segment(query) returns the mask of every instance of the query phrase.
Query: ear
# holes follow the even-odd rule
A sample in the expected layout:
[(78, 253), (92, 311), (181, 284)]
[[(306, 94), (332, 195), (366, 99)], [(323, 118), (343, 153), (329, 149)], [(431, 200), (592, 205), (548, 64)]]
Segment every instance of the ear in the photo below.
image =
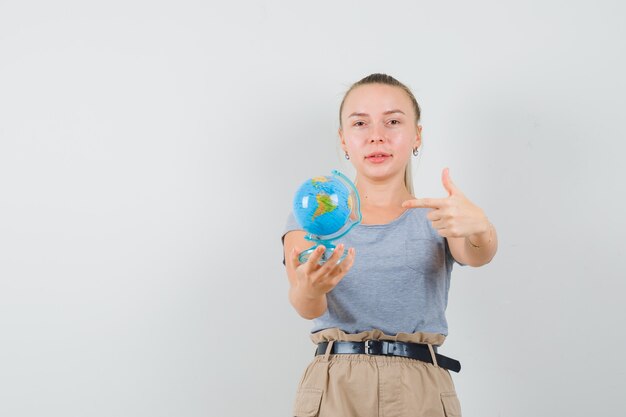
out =
[(344, 152), (347, 152), (347, 146), (346, 148), (345, 140), (343, 134), (342, 127), (338, 128), (338, 135), (340, 139), (341, 146)]
[(422, 140), (422, 135), (421, 137), (422, 130), (422, 126), (418, 124), (417, 126), (417, 130), (415, 146), (414, 148), (418, 148), (421, 146)]

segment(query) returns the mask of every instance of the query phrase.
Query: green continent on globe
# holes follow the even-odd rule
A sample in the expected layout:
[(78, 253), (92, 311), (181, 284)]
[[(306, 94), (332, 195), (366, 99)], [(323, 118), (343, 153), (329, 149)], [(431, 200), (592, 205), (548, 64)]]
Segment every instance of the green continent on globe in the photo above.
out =
[(313, 214), (312, 219), (315, 220), (319, 216), (329, 213), (337, 209), (338, 206), (333, 202), (329, 195), (325, 194), (317, 194), (316, 196), (317, 204), (317, 208)]
[(315, 186), (317, 186), (318, 183), (327, 182), (328, 182), (328, 179), (326, 177), (322, 176), (318, 176), (311, 179), (312, 184)]

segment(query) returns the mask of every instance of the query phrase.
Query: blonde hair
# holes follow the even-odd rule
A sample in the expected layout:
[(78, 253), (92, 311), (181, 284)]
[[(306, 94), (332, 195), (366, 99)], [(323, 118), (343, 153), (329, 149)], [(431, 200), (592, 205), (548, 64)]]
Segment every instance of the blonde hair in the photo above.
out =
[[(351, 85), (344, 95), (339, 110), (339, 124), (342, 129), (342, 123), (341, 116), (344, 104), (347, 97), (352, 90), (362, 85), (375, 84), (382, 84), (401, 88), (408, 96), (412, 103), (415, 115), (415, 123), (418, 124), (420, 120), (421, 110), (414, 95), (408, 87), (393, 77), (389, 75), (381, 73), (374, 73), (365, 77)], [(412, 159), (409, 159), (405, 171), (404, 181), (407, 189), (411, 195), (414, 195), (412, 168)]]

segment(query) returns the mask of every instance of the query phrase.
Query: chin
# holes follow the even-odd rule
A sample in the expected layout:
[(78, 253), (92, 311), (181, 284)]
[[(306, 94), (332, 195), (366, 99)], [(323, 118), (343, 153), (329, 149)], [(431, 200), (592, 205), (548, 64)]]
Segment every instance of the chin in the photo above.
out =
[(379, 180), (383, 180), (392, 178), (396, 175), (398, 175), (398, 173), (393, 171), (394, 170), (386, 169), (366, 169), (368, 170), (364, 170), (363, 174), (368, 177), (374, 179)]

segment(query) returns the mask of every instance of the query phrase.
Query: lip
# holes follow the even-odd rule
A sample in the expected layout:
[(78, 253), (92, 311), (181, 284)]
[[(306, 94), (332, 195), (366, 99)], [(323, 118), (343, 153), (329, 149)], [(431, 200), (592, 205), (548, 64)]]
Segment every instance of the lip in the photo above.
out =
[(377, 152), (373, 152), (365, 156), (366, 159), (373, 158), (378, 156), (387, 157), (391, 156), (391, 154), (385, 152), (379, 151), (375, 151)]
[(392, 155), (385, 152), (373, 152), (365, 157), (365, 160), (373, 164), (381, 164), (388, 160), (392, 157)]

